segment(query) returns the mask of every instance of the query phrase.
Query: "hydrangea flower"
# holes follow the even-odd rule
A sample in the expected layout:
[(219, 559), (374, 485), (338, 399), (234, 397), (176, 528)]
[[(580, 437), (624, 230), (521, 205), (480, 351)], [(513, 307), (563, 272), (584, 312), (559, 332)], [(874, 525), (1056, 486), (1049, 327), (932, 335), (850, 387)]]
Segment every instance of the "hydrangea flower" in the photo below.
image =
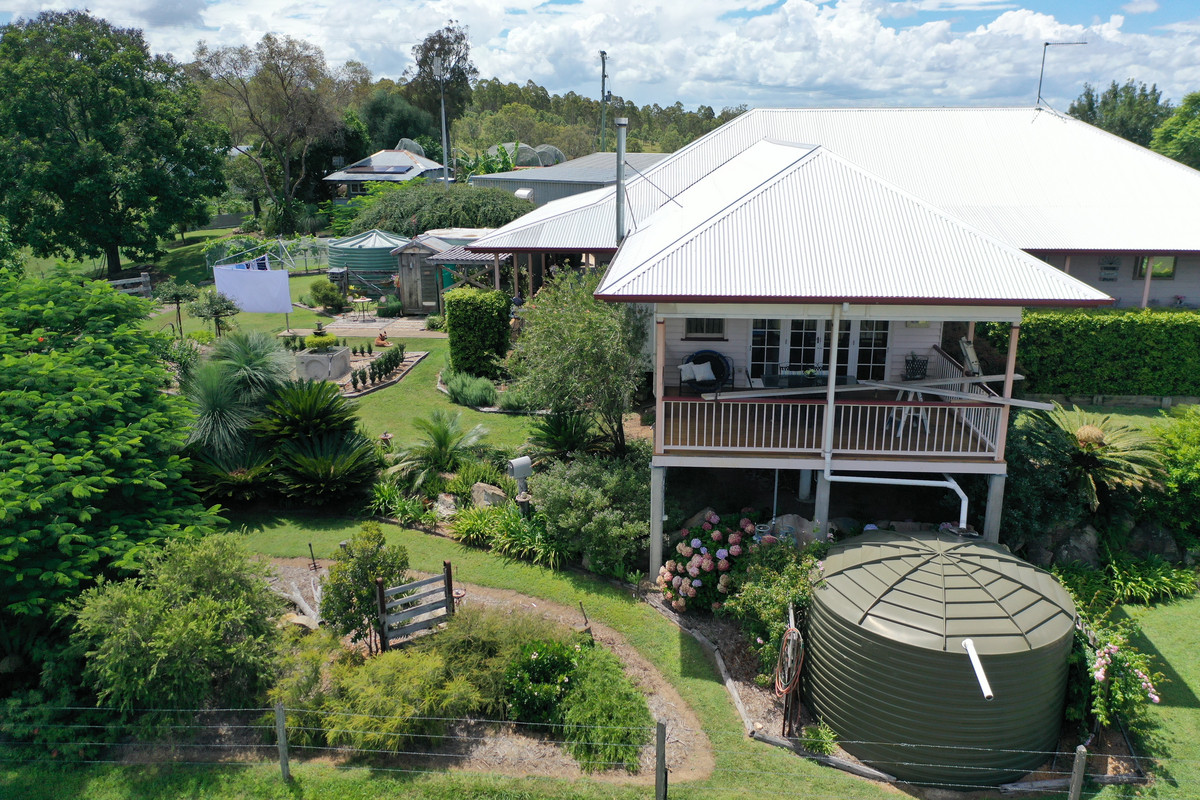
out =
[(702, 541), (698, 538), (693, 538), (690, 543), (691, 547), (698, 548), (702, 546)]
[(721, 560), (723, 560), (727, 558), (729, 554), (728, 550), (722, 548), (716, 551), (716, 557)]
[(711, 539), (716, 542), (720, 542), (722, 540), (723, 536), (722, 532), (718, 530), (712, 532)]
[(712, 572), (715, 567), (715, 562), (711, 559), (706, 558), (701, 564), (701, 569), (706, 572)]
[(672, 586), (677, 588), (681, 585), (682, 581), (681, 576), (675, 575), (671, 580)]
[(720, 571), (724, 572), (730, 569), (731, 565), (729, 561), (725, 559), (722, 559), (717, 562), (717, 567)]
[(729, 549), (729, 554), (735, 557), (742, 555), (743, 550), (739, 544), (733, 544)]
[(730, 534), (728, 538), (728, 542), (732, 545), (736, 545), (741, 543), (743, 536), (739, 533), (735, 532)]
[(711, 513), (707, 519), (709, 523), (714, 524), (719, 523), (719, 517), (716, 513)]
[(709, 551), (707, 547), (701, 547), (700, 549), (700, 553), (704, 556), (708, 556)]
[(702, 527), (705, 531), (709, 531), (712, 530), (712, 524), (708, 522), (703, 522)]
[(699, 587), (703, 585), (703, 581), (698, 578), (692, 580), (691, 585), (694, 587)]

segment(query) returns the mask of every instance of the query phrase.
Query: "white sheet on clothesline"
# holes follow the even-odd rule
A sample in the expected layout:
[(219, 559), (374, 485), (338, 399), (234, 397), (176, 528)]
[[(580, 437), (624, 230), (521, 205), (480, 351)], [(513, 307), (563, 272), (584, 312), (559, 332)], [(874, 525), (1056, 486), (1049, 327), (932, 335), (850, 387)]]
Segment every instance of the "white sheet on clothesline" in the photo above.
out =
[(270, 313), (289, 313), (292, 307), (288, 279), (288, 272), (282, 269), (278, 270), (250, 269), (242, 265), (230, 265), (213, 267), (217, 291), (229, 297), (245, 312)]

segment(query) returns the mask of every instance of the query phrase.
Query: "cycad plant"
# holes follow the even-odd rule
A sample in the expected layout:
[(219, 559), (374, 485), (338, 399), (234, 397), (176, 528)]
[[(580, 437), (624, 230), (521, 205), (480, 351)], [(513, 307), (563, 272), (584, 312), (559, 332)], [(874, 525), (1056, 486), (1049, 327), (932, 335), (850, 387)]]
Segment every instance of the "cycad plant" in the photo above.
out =
[(526, 448), (537, 461), (560, 457), (572, 453), (590, 453), (599, 452), (604, 449), (605, 441), (597, 434), (592, 418), (589, 414), (578, 412), (553, 412), (535, 418), (531, 426), (531, 432)]
[(253, 426), (255, 435), (270, 446), (289, 441), (332, 433), (348, 434), (354, 431), (357, 421), (353, 405), (342, 395), (339, 386), (330, 382), (303, 380), (288, 383), (276, 390), (268, 403), (264, 414)]
[(1084, 411), (1075, 406), (1068, 410), (1055, 403), (1055, 409), (1039, 413), (1034, 439), (1043, 446), (1063, 453), (1068, 457), (1073, 479), (1083, 503), (1093, 512), (1098, 510), (1106, 496), (1123, 491), (1137, 491), (1158, 485), (1158, 478), (1163, 472), (1162, 461), (1152, 436), (1104, 414)]
[(211, 361), (224, 369), (228, 379), (244, 399), (252, 402), (265, 397), (291, 379), (293, 360), (274, 337), (259, 331), (246, 332), (235, 332), (221, 338), (214, 344)]
[(324, 505), (351, 497), (364, 495), (371, 487), (381, 463), (381, 458), (373, 442), (363, 434), (355, 432), (348, 435), (340, 432), (333, 432), (310, 438), (300, 438), (283, 442), (277, 447), (276, 456), (279, 466), (277, 475), (285, 494), (313, 505)]
[(440, 409), (433, 411), (429, 418), (414, 419), (413, 425), (422, 434), (418, 442), (402, 451), (395, 469), (413, 475), (412, 485), (417, 490), (439, 473), (456, 471), (462, 463), (476, 454), (479, 445), (487, 431), (478, 425), (468, 431), (463, 429), (460, 413), (452, 416)]
[(193, 481), (207, 497), (229, 502), (248, 502), (262, 497), (272, 492), (276, 485), (273, 472), (273, 458), (269, 452), (252, 443), (247, 448), (228, 456), (218, 456), (203, 454), (193, 457)]

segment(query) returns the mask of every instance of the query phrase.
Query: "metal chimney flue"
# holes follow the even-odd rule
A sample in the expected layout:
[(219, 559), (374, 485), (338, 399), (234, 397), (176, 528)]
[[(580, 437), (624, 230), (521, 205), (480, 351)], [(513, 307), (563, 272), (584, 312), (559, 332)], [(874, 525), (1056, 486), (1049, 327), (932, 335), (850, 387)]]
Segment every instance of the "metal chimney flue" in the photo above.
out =
[(619, 246), (626, 234), (625, 223), (625, 166), (626, 140), (628, 118), (616, 118), (615, 122), (617, 130), (616, 173), (616, 240)]

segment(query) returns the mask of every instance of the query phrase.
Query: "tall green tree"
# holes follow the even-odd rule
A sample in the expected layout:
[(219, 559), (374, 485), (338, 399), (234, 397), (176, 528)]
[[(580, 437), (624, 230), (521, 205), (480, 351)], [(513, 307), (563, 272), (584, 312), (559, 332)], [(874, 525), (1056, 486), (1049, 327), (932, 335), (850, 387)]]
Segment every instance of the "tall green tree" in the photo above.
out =
[(369, 96), (359, 113), (369, 132), (372, 151), (395, 148), (398, 141), (405, 137), (415, 139), (419, 136), (440, 137), (440, 124), (431, 113), (410, 104), (400, 91), (390, 91), (380, 87)]
[(202, 41), (196, 46), (194, 68), (203, 81), (213, 112), (222, 116), (238, 145), (253, 144), (243, 155), (255, 164), (268, 196), (275, 199), (277, 232), (295, 232), (295, 202), (312, 165), (309, 157), (314, 146), (335, 134), (343, 123), (343, 113), (362, 84), (369, 83), (369, 74), (359, 62), (349, 62), (337, 71), (329, 69), (322, 51), (315, 45), (285, 36), (266, 35), (252, 48), (248, 46), (211, 48)]
[(183, 399), (162, 393), (168, 375), (149, 345), (153, 335), (140, 327), (149, 310), (148, 302), (116, 293), (104, 283), (80, 283), (59, 276), (45, 281), (0, 274), (0, 645), (6, 652), (30, 653), (49, 629), (54, 606), (78, 594), (99, 576), (122, 574), (137, 567), (164, 542), (203, 530), (214, 518), (201, 507), (186, 474), (188, 464), (179, 454), (189, 417)]
[(585, 412), (591, 414), (616, 455), (624, 455), (627, 450), (622, 418), (632, 410), (633, 399), (649, 368), (641, 349), (646, 335), (646, 315), (631, 304), (601, 302), (593, 296), (602, 274), (598, 271), (565, 271), (546, 284), (520, 312), (525, 324), (507, 361), (518, 391), (553, 412)]
[[(479, 74), (470, 57), (470, 44), (467, 27), (452, 20), (445, 27), (430, 34), (411, 49), (414, 62), (405, 72), (406, 83), (404, 87), (405, 95), (413, 105), (428, 112), (436, 119), (440, 120), (442, 92), (444, 84), (446, 117), (448, 126), (465, 111), (471, 101), (472, 83)], [(440, 81), (435, 71), (435, 58), (440, 58), (444, 77)]]
[(221, 168), (226, 135), (201, 110), (196, 90), (181, 68), (168, 57), (152, 55), (139, 30), (118, 28), (83, 12), (45, 12), (30, 20), (19, 20), (0, 29), (0, 179), (0, 216), (6, 216), (18, 242), (29, 245), (37, 255), (107, 256), (109, 273), (120, 271), (122, 251), (137, 259), (152, 259), (162, 252), (159, 243), (176, 225), (205, 219), (205, 198), (219, 195), (225, 186)]
[(1099, 95), (1091, 84), (1085, 82), (1083, 93), (1069, 106), (1067, 114), (1144, 147), (1149, 147), (1155, 129), (1171, 116), (1173, 109), (1169, 101), (1163, 101), (1155, 84), (1147, 88), (1146, 83), (1135, 83), (1131, 78), (1121, 85), (1114, 81)]
[(1186, 96), (1183, 102), (1167, 120), (1155, 132), (1150, 146), (1157, 152), (1195, 169), (1200, 169), (1200, 91)]

